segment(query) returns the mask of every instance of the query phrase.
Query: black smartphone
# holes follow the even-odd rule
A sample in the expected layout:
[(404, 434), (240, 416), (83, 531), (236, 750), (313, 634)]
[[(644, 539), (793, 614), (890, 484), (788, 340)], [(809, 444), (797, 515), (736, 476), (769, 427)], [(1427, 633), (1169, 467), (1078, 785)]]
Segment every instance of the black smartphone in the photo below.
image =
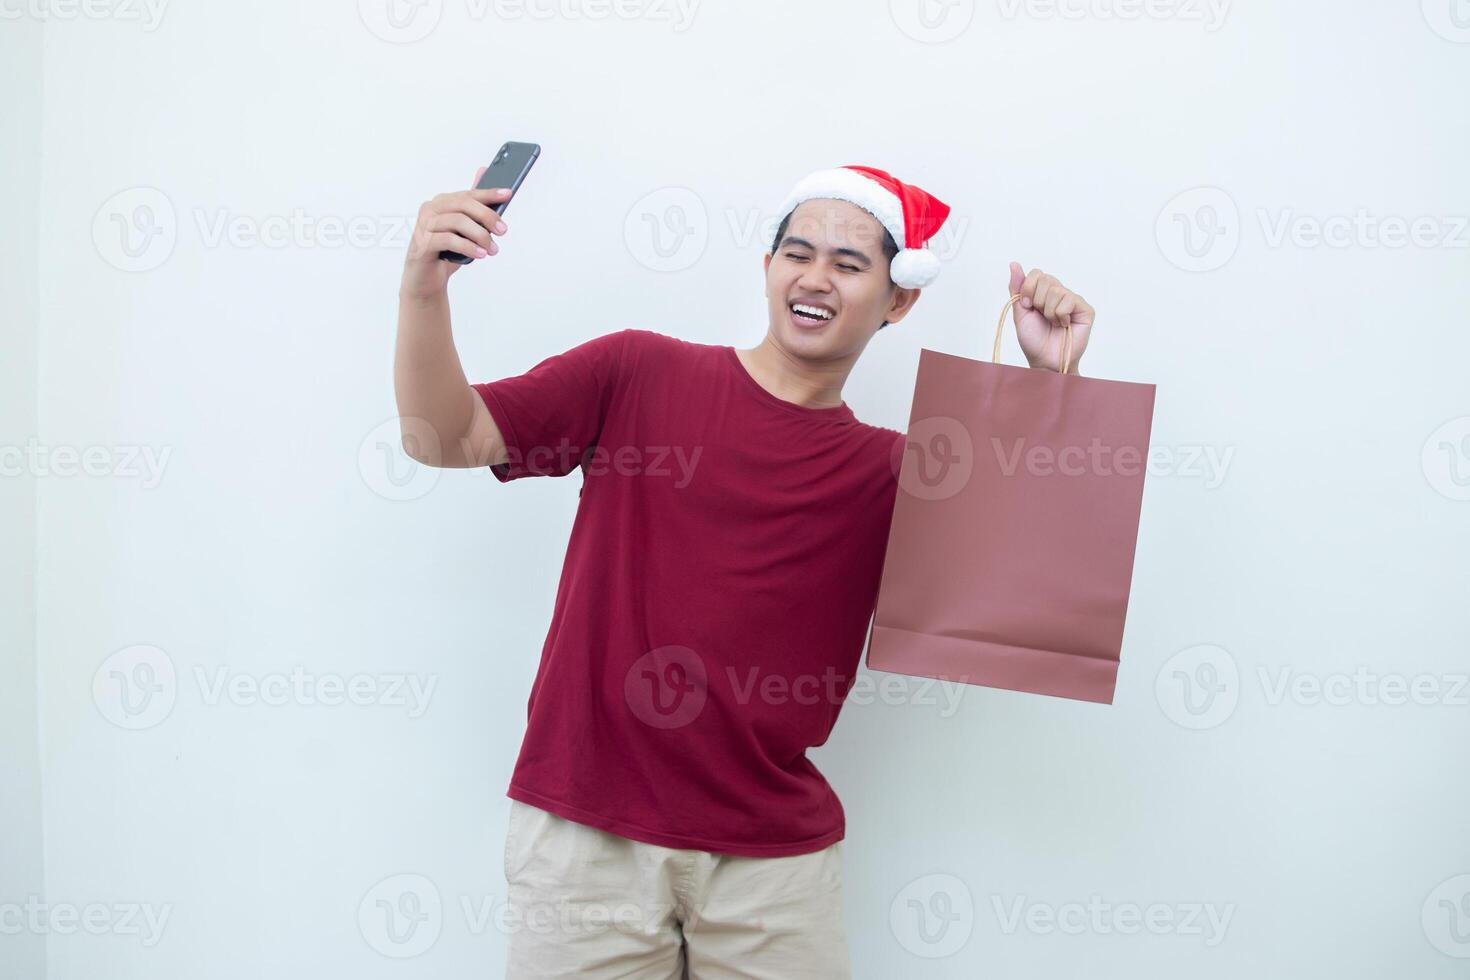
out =
[[(503, 214), (540, 153), (540, 146), (534, 143), (505, 142), (484, 171), (476, 185), (477, 189), (506, 188), (511, 189), (511, 197), (490, 206), (499, 214)], [(442, 259), (460, 264), (468, 264), (472, 259), (451, 250), (443, 250), (438, 255)]]

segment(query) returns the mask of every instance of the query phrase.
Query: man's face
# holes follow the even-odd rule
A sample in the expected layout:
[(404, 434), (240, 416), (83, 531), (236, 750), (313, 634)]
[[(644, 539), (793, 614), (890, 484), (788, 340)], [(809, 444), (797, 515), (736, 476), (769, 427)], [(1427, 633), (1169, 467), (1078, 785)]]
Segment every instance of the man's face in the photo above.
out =
[[(892, 324), (903, 318), (919, 295), (919, 290), (898, 288), (889, 279), (889, 260), (883, 250), (884, 228), (871, 214), (847, 201), (814, 198), (795, 207), (778, 248), (764, 258), (771, 333), (776, 343), (796, 356), (823, 359), (857, 355), (885, 320)], [(822, 307), (832, 315), (826, 319), (805, 316), (791, 308), (797, 305)]]

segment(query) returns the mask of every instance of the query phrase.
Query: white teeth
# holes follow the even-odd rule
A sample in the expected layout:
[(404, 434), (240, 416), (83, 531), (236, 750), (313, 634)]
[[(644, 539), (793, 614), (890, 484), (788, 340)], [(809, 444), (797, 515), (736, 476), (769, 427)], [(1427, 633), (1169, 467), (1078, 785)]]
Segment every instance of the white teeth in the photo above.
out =
[(792, 304), (792, 309), (797, 312), (806, 315), (822, 319), (830, 319), (834, 315), (829, 312), (816, 307), (808, 306), (804, 304)]

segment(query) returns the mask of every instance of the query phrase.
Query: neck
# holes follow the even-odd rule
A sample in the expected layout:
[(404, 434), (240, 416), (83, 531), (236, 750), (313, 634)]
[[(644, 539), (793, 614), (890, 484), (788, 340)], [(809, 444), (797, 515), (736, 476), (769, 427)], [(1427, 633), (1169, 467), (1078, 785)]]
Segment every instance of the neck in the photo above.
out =
[(752, 377), (765, 389), (778, 398), (807, 408), (828, 408), (840, 405), (842, 388), (852, 367), (852, 361), (811, 362), (794, 356), (777, 346), (768, 333), (754, 349), (735, 351)]

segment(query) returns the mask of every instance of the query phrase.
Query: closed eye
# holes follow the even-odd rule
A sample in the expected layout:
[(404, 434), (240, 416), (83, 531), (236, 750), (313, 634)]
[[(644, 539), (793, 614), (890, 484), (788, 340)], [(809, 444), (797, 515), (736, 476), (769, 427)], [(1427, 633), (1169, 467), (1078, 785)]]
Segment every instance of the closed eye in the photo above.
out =
[[(786, 258), (796, 261), (806, 261), (808, 257), (796, 253), (789, 252), (784, 253)], [(838, 267), (846, 271), (853, 272), (859, 272), (863, 270), (849, 263), (841, 263)]]

